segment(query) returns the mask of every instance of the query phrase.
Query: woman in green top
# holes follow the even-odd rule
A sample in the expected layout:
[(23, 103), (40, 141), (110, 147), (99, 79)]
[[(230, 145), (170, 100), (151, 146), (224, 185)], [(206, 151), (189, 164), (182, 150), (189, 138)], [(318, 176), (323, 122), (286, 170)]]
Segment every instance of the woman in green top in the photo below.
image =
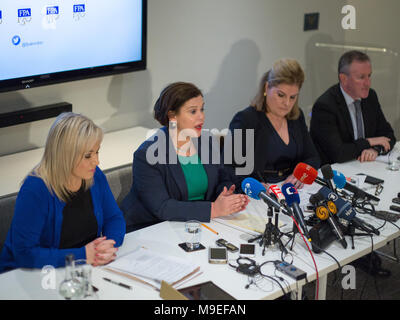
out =
[(224, 216), (239, 212), (245, 208), (249, 200), (244, 194), (235, 194), (235, 187), (228, 172), (223, 167), (218, 145), (212, 135), (207, 135), (208, 130), (202, 134), (202, 129), (204, 122), (204, 104), (202, 92), (192, 83), (179, 82), (168, 85), (161, 93), (154, 107), (154, 116), (164, 127), (160, 128), (157, 133), (145, 141), (134, 154), (133, 167), (133, 182), (131, 190), (122, 203), (122, 209), (126, 218), (128, 232), (165, 220), (184, 221), (195, 219), (206, 222), (215, 217)]

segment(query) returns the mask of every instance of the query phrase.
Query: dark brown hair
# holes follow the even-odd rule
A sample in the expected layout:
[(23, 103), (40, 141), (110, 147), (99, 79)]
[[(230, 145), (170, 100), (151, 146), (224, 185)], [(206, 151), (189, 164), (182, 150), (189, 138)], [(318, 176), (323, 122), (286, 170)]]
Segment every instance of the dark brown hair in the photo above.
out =
[[(299, 63), (295, 60), (291, 59), (280, 59), (274, 63), (272, 68), (265, 73), (261, 79), (259, 86), (258, 92), (251, 102), (251, 106), (252, 106), (258, 111), (267, 112), (267, 107), (265, 93), (265, 86), (268, 81), (268, 87), (274, 87), (281, 84), (296, 85), (301, 89), (305, 77), (304, 72), (301, 67)], [(292, 109), (286, 117), (289, 120), (296, 120), (300, 114), (300, 110), (298, 104), (298, 99), (297, 99)]]
[(168, 114), (171, 112), (178, 113), (181, 106), (186, 102), (191, 99), (199, 96), (203, 96), (201, 91), (195, 85), (191, 83), (181, 82), (176, 82), (169, 85), (165, 88), (161, 92), (159, 97), (154, 106), (154, 117), (160, 124), (164, 126), (168, 126), (169, 121)]

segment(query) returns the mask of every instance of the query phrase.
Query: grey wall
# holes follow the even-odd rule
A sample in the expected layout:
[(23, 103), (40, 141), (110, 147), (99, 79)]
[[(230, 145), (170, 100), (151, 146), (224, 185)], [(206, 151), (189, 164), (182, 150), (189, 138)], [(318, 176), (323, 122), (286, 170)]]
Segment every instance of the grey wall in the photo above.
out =
[[(300, 106), (308, 113), (314, 100), (330, 85), (336, 81), (337, 52), (323, 52), (315, 46), (315, 41), (341, 43), (348, 41), (383, 43), (385, 38), (392, 47), (398, 46), (392, 24), (398, 24), (397, 20), (387, 21), (386, 15), (393, 17), (400, 7), (396, 0), (383, 0), (377, 8), (375, 0), (346, 1), (342, 0), (186, 0), (148, 0), (148, 67), (145, 71), (67, 83), (9, 93), (0, 94), (0, 108), (35, 106), (64, 101), (72, 103), (74, 111), (86, 114), (108, 132), (139, 125), (149, 127), (159, 126), (152, 118), (151, 108), (163, 87), (174, 81), (192, 81), (204, 91), (206, 106), (206, 128), (226, 128), (234, 113), (248, 105), (256, 90), (261, 76), (275, 60), (284, 57), (291, 57), (299, 60), (305, 70), (307, 78), (300, 95)], [(46, 136), (53, 119), (0, 129), (0, 155), (26, 150), (44, 145)], [(359, 31), (344, 31), (341, 26), (341, 7), (350, 1), (360, 6), (358, 22)], [(320, 12), (320, 25), (318, 31), (303, 31), (303, 15), (310, 12)], [(368, 17), (374, 13), (376, 23), (371, 24)], [(375, 12), (382, 12), (377, 18)], [(392, 29), (388, 34), (385, 29)], [(372, 31), (373, 27), (379, 30)]]

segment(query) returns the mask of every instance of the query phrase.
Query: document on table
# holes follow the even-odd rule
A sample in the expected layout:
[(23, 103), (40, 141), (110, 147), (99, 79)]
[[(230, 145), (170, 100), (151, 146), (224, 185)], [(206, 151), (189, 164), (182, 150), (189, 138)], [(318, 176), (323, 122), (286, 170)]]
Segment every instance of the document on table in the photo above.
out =
[(118, 258), (106, 267), (109, 271), (117, 270), (119, 275), (125, 275), (136, 280), (134, 277), (141, 278), (142, 282), (149, 284), (154, 287), (159, 289), (162, 280), (173, 286), (195, 274), (201, 269), (193, 264), (187, 261), (177, 257), (162, 254), (140, 247), (133, 251)]
[[(250, 234), (261, 233), (265, 232), (265, 227), (268, 221), (268, 206), (261, 201), (253, 200), (255, 201), (250, 201), (246, 209), (243, 211), (227, 216), (217, 218), (213, 219), (217, 222), (233, 227)], [(279, 220), (278, 224), (279, 228), (284, 226), (286, 224)], [(272, 219), (272, 223), (274, 223), (274, 219)]]

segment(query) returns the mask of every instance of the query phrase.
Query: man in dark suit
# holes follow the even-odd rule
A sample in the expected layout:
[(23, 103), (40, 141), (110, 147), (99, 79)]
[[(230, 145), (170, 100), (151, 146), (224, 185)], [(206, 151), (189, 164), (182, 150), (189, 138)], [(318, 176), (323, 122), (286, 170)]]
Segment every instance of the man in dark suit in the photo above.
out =
[[(310, 134), (319, 153), (322, 164), (340, 163), (356, 159), (362, 162), (367, 161), (374, 161), (378, 155), (385, 154), (391, 150), (396, 142), (392, 127), (386, 120), (380, 106), (376, 92), (370, 88), (372, 69), (368, 55), (359, 51), (350, 51), (343, 54), (339, 61), (338, 69), (339, 77), (339, 83), (330, 88), (318, 98), (313, 107), (310, 128)], [(375, 252), (353, 262), (353, 264), (368, 273), (384, 277), (390, 276), (391, 272), (381, 267), (381, 259)]]
[(369, 57), (364, 53), (357, 51), (350, 51), (343, 54), (339, 61), (338, 71), (339, 75), (339, 83), (330, 88), (318, 98), (313, 107), (310, 128), (311, 136), (320, 155), (322, 164), (331, 163), (340, 163), (356, 159), (360, 161), (374, 161), (378, 155), (385, 154), (392, 149), (396, 141), (392, 127), (386, 120), (380, 106), (376, 92), (370, 88), (372, 69)]

